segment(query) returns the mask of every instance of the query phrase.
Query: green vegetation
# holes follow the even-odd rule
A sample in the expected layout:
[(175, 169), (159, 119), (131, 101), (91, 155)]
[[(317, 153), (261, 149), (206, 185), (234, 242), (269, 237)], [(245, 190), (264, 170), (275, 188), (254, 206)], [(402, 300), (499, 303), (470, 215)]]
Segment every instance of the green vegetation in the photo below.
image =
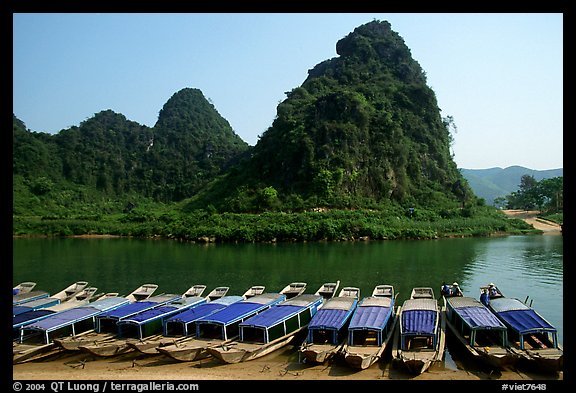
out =
[(520, 220), (510, 220), (475, 196), (453, 161), (449, 150), (455, 125), (452, 117), (441, 118), (434, 92), (427, 86), (425, 74), (400, 37), (387, 22), (374, 21), (357, 28), (335, 45), (339, 56), (315, 65), (302, 85), (287, 93), (287, 98), (277, 106), (277, 117), (253, 148), (242, 141), (199, 90), (186, 88), (173, 95), (163, 107), (153, 128), (140, 125), (107, 109), (80, 124), (53, 135), (27, 130), (23, 121), (13, 117), (13, 235), (111, 235), (170, 238), (187, 241), (216, 242), (328, 241), (371, 239), (429, 239), (448, 236), (487, 236), (498, 233), (529, 233), (538, 232)]

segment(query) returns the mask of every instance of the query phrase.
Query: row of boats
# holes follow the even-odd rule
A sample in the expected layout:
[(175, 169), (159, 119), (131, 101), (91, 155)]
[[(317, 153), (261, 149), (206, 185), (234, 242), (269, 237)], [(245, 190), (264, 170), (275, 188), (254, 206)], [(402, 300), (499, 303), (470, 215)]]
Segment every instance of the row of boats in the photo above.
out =
[[(228, 287), (217, 287), (204, 297), (205, 285), (194, 285), (182, 295), (169, 294), (153, 295), (158, 287), (152, 283), (143, 285), (127, 296), (121, 297), (116, 294), (104, 294), (91, 301), (33, 319), (16, 321), (22, 313), (14, 315), (13, 363), (17, 363), (41, 357), (56, 351), (84, 351), (96, 356), (106, 357), (134, 351), (146, 354), (162, 354), (179, 361), (193, 361), (213, 357), (224, 363), (239, 363), (259, 358), (290, 344), (295, 346), (306, 363), (325, 363), (337, 356), (344, 358), (347, 364), (356, 369), (365, 369), (377, 362), (390, 350), (393, 361), (415, 375), (424, 372), (434, 363), (443, 361), (446, 342), (446, 327), (471, 355), (493, 367), (504, 368), (524, 359), (556, 372), (562, 370), (563, 352), (557, 342), (557, 331), (532, 309), (518, 300), (504, 297), (500, 291), (486, 305), (470, 296), (443, 294), (439, 303), (430, 287), (413, 288), (409, 299), (399, 306), (393, 285), (377, 285), (369, 296), (361, 298), (359, 287), (341, 287), (338, 281), (325, 283), (312, 294), (305, 293), (308, 284), (294, 281), (278, 292), (265, 292), (265, 286), (252, 286), (242, 296), (227, 295)], [(25, 294), (14, 295), (14, 308), (23, 307), (29, 302), (15, 302)]]

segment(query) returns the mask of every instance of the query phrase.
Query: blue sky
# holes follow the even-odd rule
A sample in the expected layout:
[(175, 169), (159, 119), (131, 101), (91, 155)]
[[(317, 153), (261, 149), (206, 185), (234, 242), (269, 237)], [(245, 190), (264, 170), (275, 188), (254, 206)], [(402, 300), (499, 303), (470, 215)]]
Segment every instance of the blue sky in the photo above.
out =
[(457, 127), (452, 148), (456, 164), (461, 168), (478, 169), (519, 165), (539, 170), (563, 167), (563, 15), (559, 13), (446, 13), (219, 13), (161, 14), (147, 13), (79, 13), (15, 13), (13, 17), (13, 112), (30, 130), (54, 133), (80, 123), (103, 110), (110, 109), (144, 125), (153, 126), (164, 103), (176, 92), (186, 87), (199, 88), (243, 140), (253, 145), (272, 123), (278, 103), (285, 99), (285, 93), (302, 84), (309, 70), (322, 61), (336, 56), (336, 43), (358, 26), (373, 20), (387, 20), (405, 42), (427, 75), (428, 85), (435, 91), (442, 116), (452, 116)]

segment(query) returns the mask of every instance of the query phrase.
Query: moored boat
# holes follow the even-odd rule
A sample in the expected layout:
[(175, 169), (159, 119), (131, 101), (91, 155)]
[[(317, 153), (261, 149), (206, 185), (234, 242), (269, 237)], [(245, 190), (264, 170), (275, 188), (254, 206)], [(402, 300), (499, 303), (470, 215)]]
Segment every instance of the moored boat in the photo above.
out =
[(444, 309), (439, 307), (432, 288), (428, 287), (417, 287), (412, 290), (410, 299), (405, 300), (401, 308), (397, 327), (395, 331), (392, 352), (393, 362), (402, 364), (410, 373), (417, 375), (427, 371), (432, 364), (443, 360), (445, 345), (445, 322)]
[(13, 295), (22, 294), (27, 293), (32, 291), (33, 289), (37, 284), (38, 283), (34, 282), (28, 281), (30, 282), (24, 282), (20, 283), (13, 287)]
[(172, 345), (157, 348), (158, 351), (175, 359), (181, 361), (192, 361), (202, 359), (210, 356), (206, 348), (214, 346), (222, 345), (232, 341), (238, 336), (239, 330), (239, 324), (245, 320), (277, 304), (286, 300), (286, 295), (278, 293), (264, 293), (252, 297), (235, 302), (217, 311), (205, 316), (200, 317), (194, 321), (196, 331), (194, 336)]
[(519, 357), (518, 364), (535, 368), (541, 371), (556, 373), (563, 369), (563, 349), (558, 341), (558, 333), (556, 328), (539, 314), (531, 307), (516, 298), (506, 297), (496, 286), (492, 284), (493, 289), (488, 286), (482, 287), (481, 291), (487, 290), (489, 294), (489, 302), (488, 307), (507, 328), (508, 336), (508, 349)]
[(443, 296), (446, 313), (446, 325), (448, 330), (464, 350), (473, 358), (489, 367), (496, 369), (502, 369), (515, 363), (517, 356), (507, 349), (508, 345), (507, 328), (487, 307), (478, 300), (467, 296), (452, 296), (448, 292)]
[(297, 296), (305, 292), (307, 285), (307, 283), (303, 282), (292, 282), (285, 287), (279, 292), (284, 295), (285, 295), (287, 299)]
[[(137, 318), (137, 315), (156, 309), (162, 312), (165, 310), (159, 308), (185, 299), (183, 295), (171, 294), (163, 294), (161, 295), (152, 296), (145, 300), (137, 301), (107, 312), (97, 315), (94, 332), (78, 338), (83, 342), (76, 347), (81, 351), (87, 352), (93, 355), (104, 357), (113, 356), (124, 352), (130, 349), (126, 344), (126, 340), (122, 339), (119, 327), (122, 321), (131, 318)], [(206, 298), (192, 297), (191, 300), (201, 299), (205, 302)]]
[(308, 324), (317, 311), (322, 306), (324, 299), (321, 295), (313, 294), (301, 294), (278, 304), (254, 316), (247, 319), (239, 324), (239, 336), (236, 340), (217, 346), (207, 347), (208, 353), (223, 363), (238, 363), (252, 360), (266, 355), (293, 342), (299, 334), (304, 332)]
[(55, 340), (59, 337), (73, 336), (94, 329), (95, 317), (99, 314), (120, 307), (130, 301), (128, 299), (114, 296), (103, 296), (96, 301), (60, 312), (41, 320), (28, 325), (21, 329), (21, 338), (18, 344), (14, 344), (13, 349), (13, 363), (17, 363), (25, 361), (50, 351), (56, 347)]
[(335, 296), (338, 290), (340, 283), (339, 279), (335, 282), (327, 282), (323, 284), (318, 289), (315, 293), (316, 295), (320, 295), (321, 296), (325, 299), (329, 299)]
[(323, 363), (334, 357), (342, 348), (345, 345), (347, 337), (347, 328), (351, 317), (359, 301), (360, 290), (355, 287), (344, 287), (340, 292), (338, 296), (326, 300), (324, 304), (314, 316), (308, 325), (308, 332), (306, 338), (297, 351), (304, 357), (306, 362), (315, 363)]
[(229, 291), (229, 287), (227, 286), (221, 286), (214, 288), (207, 296), (207, 300), (212, 301), (223, 297), (226, 296)]
[(358, 305), (352, 316), (348, 329), (348, 339), (342, 350), (346, 363), (350, 366), (357, 369), (366, 369), (382, 358), (385, 351), (391, 347), (391, 341), (398, 317), (399, 310), (396, 309), (395, 302), (397, 296), (392, 285), (379, 285), (374, 288), (371, 296), (363, 299)]
[[(95, 316), (92, 328), (79, 333), (75, 333), (68, 336), (60, 337), (53, 339), (57, 346), (65, 350), (72, 351), (78, 351), (80, 346), (89, 343), (93, 343), (100, 340), (112, 338), (115, 333), (114, 329), (110, 332), (97, 331), (98, 321)], [(136, 299), (138, 299), (142, 302), (147, 300), (146, 296), (152, 297), (158, 286), (155, 284), (143, 284), (127, 295), (120, 298), (126, 300), (116, 309), (122, 309), (138, 302)], [(102, 298), (118, 297), (118, 293), (107, 293)], [(150, 304), (145, 303), (145, 306), (134, 306), (135, 308), (144, 307), (142, 308), (150, 307)], [(115, 311), (116, 307), (112, 309), (106, 310), (108, 312)]]
[(264, 293), (265, 289), (265, 286), (260, 285), (256, 285), (249, 288), (249, 289), (244, 292), (243, 297), (246, 299)]
[(140, 347), (135, 347), (139, 351), (150, 354), (159, 352), (176, 360), (185, 361), (195, 360), (194, 358), (198, 352), (195, 346), (191, 348), (187, 344), (192, 341), (196, 334), (196, 321), (223, 309), (232, 304), (246, 299), (242, 296), (232, 296), (228, 295), (216, 300), (205, 303), (170, 318), (164, 323), (163, 332), (164, 337), (153, 350), (149, 348), (144, 350)]

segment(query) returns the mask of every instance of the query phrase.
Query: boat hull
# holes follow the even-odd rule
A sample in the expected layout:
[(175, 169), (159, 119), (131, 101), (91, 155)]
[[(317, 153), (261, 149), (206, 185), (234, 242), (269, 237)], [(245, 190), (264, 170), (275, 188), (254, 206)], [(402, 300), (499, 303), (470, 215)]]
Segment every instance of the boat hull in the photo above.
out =
[(303, 329), (301, 329), (296, 332), (282, 337), (267, 344), (258, 344), (235, 342), (225, 345), (206, 348), (209, 354), (223, 363), (230, 363), (228, 364), (244, 362), (259, 358), (269, 354), (291, 343), (296, 337), (297, 333)]

